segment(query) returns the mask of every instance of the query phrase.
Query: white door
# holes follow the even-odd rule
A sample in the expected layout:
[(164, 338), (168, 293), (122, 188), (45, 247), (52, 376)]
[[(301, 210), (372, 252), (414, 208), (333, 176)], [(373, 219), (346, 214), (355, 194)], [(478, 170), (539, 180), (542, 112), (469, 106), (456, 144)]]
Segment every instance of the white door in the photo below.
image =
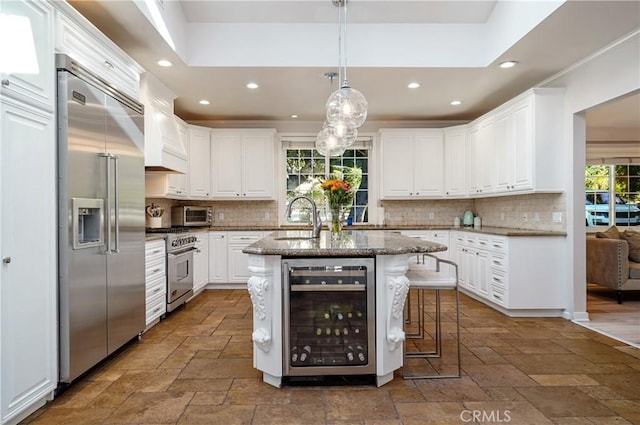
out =
[(208, 253), (209, 249), (208, 232), (199, 232), (194, 235), (198, 238), (195, 245), (196, 250), (194, 254), (194, 276), (193, 291), (195, 293), (205, 287), (208, 282), (209, 272), (209, 258)]
[(242, 190), (241, 197), (246, 198), (250, 198), (269, 199), (274, 197), (274, 191), (275, 169), (273, 157), (274, 157), (274, 140), (272, 132), (257, 132), (243, 134), (242, 153)]
[(54, 390), (57, 382), (57, 321), (56, 228), (55, 121), (53, 115), (29, 107), (5, 103), (3, 99), (0, 104), (0, 206), (0, 325), (0, 375), (1, 423), (5, 422)]
[(381, 145), (382, 167), (382, 198), (407, 198), (415, 196), (414, 191), (413, 146), (413, 135), (409, 132), (392, 132), (388, 134), (383, 132)]
[(189, 144), (188, 148), (189, 154), (189, 193), (191, 198), (201, 198), (205, 199), (209, 198), (211, 190), (211, 179), (210, 175), (211, 165), (211, 158), (210, 129), (191, 126), (189, 129)]
[(242, 174), (242, 147), (240, 135), (236, 132), (224, 132), (222, 133), (212, 133), (211, 142), (211, 189), (213, 198), (238, 198), (241, 196)]
[(444, 193), (445, 197), (462, 197), (466, 195), (466, 145), (466, 130), (464, 127), (451, 130), (445, 130), (444, 137), (445, 137), (444, 146), (444, 166), (445, 170)]
[(443, 134), (441, 130), (434, 130), (426, 132), (418, 132), (414, 137), (414, 147), (413, 156), (408, 158), (412, 158), (414, 162), (414, 186), (415, 196), (423, 198), (428, 197), (441, 198), (444, 192), (444, 145)]
[(209, 259), (208, 282), (211, 283), (227, 283), (227, 236), (225, 232), (209, 232), (209, 241), (208, 239), (209, 248), (208, 253)]

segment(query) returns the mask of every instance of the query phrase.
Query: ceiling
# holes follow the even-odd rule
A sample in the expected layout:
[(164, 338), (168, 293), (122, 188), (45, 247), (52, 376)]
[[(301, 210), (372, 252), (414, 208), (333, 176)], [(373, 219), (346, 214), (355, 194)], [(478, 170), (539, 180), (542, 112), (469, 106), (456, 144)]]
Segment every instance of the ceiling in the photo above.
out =
[[(350, 0), (348, 8), (348, 73), (350, 85), (365, 94), (369, 104), (368, 121), (413, 121), (472, 120), (640, 27), (640, 1), (516, 1)], [(324, 121), (324, 103), (339, 82), (331, 83), (323, 74), (337, 70), (338, 22), (337, 8), (328, 0), (196, 0), (97, 1), (69, 0), (71, 4), (142, 66), (157, 77), (176, 94), (175, 114), (188, 121), (293, 121), (291, 114), (298, 114), (297, 121)], [(609, 116), (640, 129), (639, 96), (626, 100), (627, 106)], [(610, 109), (604, 108), (589, 113), (589, 118), (605, 126)], [(510, 69), (500, 69), (497, 64), (505, 60), (517, 60), (519, 65)], [(161, 68), (155, 62), (163, 57), (174, 63), (172, 68)], [(421, 82), (421, 88), (410, 90), (406, 85), (413, 81)], [(252, 80), (261, 86), (250, 91), (244, 86)], [(210, 100), (209, 106), (197, 104), (200, 99)], [(164, 18), (149, 13), (156, 7)], [(458, 106), (449, 105), (454, 98), (463, 102)], [(157, 28), (169, 30), (164, 38)]]

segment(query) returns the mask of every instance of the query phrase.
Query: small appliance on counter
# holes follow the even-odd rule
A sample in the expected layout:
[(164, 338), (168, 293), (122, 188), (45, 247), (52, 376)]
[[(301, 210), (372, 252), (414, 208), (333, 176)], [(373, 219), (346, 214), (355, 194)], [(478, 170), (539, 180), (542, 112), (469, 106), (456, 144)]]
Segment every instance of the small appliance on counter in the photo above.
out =
[(454, 227), (460, 227), (461, 223), (461, 222), (460, 218), (456, 216), (455, 218), (454, 216), (454, 219), (453, 223)]
[(468, 227), (472, 226), (474, 225), (474, 221), (475, 215), (472, 211), (468, 210), (464, 213), (463, 220), (463, 226)]
[(176, 206), (171, 208), (171, 220), (172, 226), (180, 226), (193, 227), (210, 226), (213, 221), (213, 211), (211, 207), (199, 206)]

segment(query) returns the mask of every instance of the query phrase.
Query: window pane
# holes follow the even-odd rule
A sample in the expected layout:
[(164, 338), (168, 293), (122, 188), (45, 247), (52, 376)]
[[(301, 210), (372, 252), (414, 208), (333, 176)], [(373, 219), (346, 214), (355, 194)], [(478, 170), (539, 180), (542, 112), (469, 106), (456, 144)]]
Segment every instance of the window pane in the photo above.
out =
[[(304, 194), (313, 198), (320, 211), (321, 219), (325, 221), (329, 220), (324, 193), (319, 186), (325, 175), (325, 164), (327, 160), (324, 156), (319, 155), (317, 151), (309, 149), (288, 149), (286, 153), (288, 178), (286, 182), (286, 195), (287, 203), (297, 195)], [(368, 170), (368, 150), (364, 149), (359, 150), (351, 149), (345, 151), (342, 157), (332, 157), (328, 159), (330, 167), (352, 167), (357, 164), (363, 173), (361, 183), (354, 199), (354, 203), (351, 209), (350, 214), (354, 222), (362, 222), (363, 217), (366, 221), (366, 211), (368, 203), (368, 180), (365, 170)], [(301, 201), (293, 206), (289, 222), (307, 222), (311, 219), (310, 209), (307, 202)], [(340, 169), (348, 176), (350, 171)], [(352, 177), (344, 177), (348, 180), (352, 181)], [(357, 154), (358, 160), (354, 160)]]

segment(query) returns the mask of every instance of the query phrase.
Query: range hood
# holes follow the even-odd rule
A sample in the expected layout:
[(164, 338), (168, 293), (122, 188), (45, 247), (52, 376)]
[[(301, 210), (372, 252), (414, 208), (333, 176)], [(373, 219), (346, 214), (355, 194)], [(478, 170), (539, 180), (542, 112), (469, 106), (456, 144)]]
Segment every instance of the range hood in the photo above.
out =
[(169, 173), (187, 173), (187, 154), (186, 145), (178, 129), (178, 124), (173, 113), (173, 102), (175, 95), (150, 73), (142, 74), (140, 91), (142, 100), (145, 105), (144, 125), (145, 131), (145, 170), (150, 171), (161, 171)]

